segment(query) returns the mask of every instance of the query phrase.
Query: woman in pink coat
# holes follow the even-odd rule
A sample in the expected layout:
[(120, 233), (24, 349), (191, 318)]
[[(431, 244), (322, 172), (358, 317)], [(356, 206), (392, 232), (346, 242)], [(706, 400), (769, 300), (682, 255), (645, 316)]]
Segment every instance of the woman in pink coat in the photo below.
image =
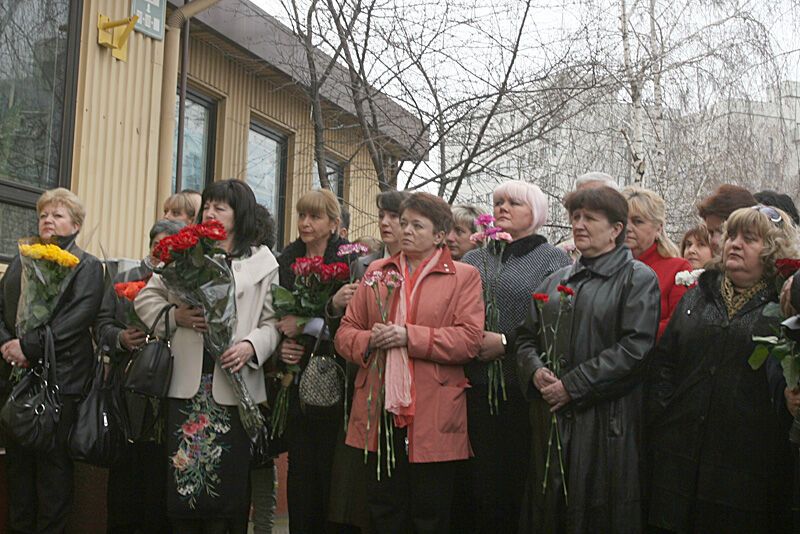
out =
[[(468, 385), (462, 367), (478, 353), (483, 333), (484, 315), (480, 276), (475, 268), (452, 260), (446, 245), (446, 237), (452, 225), (451, 209), (442, 199), (426, 193), (416, 193), (403, 202), (400, 213), (403, 234), (400, 254), (372, 263), (364, 280), (370, 280), (372, 271), (397, 272), (403, 277), (402, 286), (394, 290), (388, 300), (388, 321), (384, 325), (373, 288), (365, 284), (360, 285), (348, 308), (335, 339), (336, 349), (342, 356), (359, 365), (347, 437), (347, 445), (369, 451), (368, 505), (377, 532), (448, 532), (456, 462), (472, 456), (467, 433), (466, 392)], [(387, 287), (379, 282), (381, 300), (387, 300)], [(387, 434), (393, 446), (394, 463), (387, 445)]]

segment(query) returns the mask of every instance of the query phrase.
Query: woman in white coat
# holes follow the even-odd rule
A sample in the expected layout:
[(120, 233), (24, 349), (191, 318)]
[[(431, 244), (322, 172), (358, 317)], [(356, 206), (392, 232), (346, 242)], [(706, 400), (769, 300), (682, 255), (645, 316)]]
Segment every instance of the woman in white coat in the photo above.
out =
[[(241, 371), (253, 400), (258, 404), (266, 400), (265, 383), (261, 367), (277, 346), (279, 339), (271, 298), (271, 284), (278, 284), (278, 265), (268, 247), (251, 245), (259, 239), (254, 217), (256, 201), (249, 187), (238, 179), (213, 183), (203, 191), (200, 221), (216, 219), (224, 225), (228, 237), (220, 246), (227, 251), (235, 282), (237, 318), (234, 343), (216, 363), (203, 346), (203, 333), (206, 328), (202, 310), (182, 304), (170, 293), (159, 276), (155, 275), (135, 300), (136, 311), (145, 324), (151, 324), (166, 304), (173, 303), (179, 305), (168, 313), (173, 330), (172, 345), (174, 365), (166, 406), (165, 438), (169, 465), (167, 508), (175, 533), (246, 533), (249, 507), (250, 442), (239, 418), (236, 396), (223, 374), (226, 368)], [(158, 327), (163, 335), (164, 324), (161, 320)]]

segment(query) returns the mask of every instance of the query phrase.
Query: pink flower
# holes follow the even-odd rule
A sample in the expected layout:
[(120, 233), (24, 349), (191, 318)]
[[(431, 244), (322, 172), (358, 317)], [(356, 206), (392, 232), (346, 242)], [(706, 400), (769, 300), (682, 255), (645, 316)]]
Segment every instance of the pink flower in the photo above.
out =
[(499, 227), (491, 226), (486, 228), (484, 232), (487, 238), (491, 239), (495, 239), (495, 235), (501, 232), (503, 230)]
[(474, 221), (476, 226), (483, 227), (487, 227), (495, 222), (495, 218), (490, 214), (481, 214)]
[(384, 283), (388, 289), (392, 290), (401, 287), (403, 282), (403, 277), (396, 270), (390, 270), (385, 273), (384, 279)]
[(205, 428), (209, 423), (209, 418), (204, 414), (200, 414), (197, 419), (197, 424), (199, 425), (199, 429)]
[(383, 280), (383, 271), (376, 270), (368, 273), (364, 276), (363, 281), (366, 286), (371, 287)]
[(482, 232), (477, 232), (472, 234), (470, 237), (470, 241), (474, 243), (480, 243), (484, 242), (486, 238), (486, 234), (485, 233), (481, 231)]
[(500, 240), (508, 242), (514, 241), (511, 235), (507, 232), (498, 232), (494, 237), (495, 240)]
[(363, 244), (357, 243), (349, 243), (341, 245), (338, 249), (337, 256), (341, 257), (349, 255), (356, 255), (360, 256), (369, 252), (369, 248)]

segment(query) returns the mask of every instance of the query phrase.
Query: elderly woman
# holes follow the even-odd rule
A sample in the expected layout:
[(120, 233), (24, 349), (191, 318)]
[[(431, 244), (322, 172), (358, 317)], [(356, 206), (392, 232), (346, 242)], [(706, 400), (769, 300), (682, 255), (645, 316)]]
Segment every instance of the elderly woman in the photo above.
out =
[[(629, 205), (620, 193), (607, 187), (572, 192), (564, 201), (570, 217), (575, 245), (581, 252), (580, 261), (551, 275), (536, 290), (541, 300), (533, 300), (524, 324), (519, 328), (516, 346), (518, 376), (523, 394), (533, 402), (532, 418), (534, 439), (526, 500), (525, 532), (599, 532), (630, 533), (642, 531), (642, 483), (640, 475), (642, 420), (642, 381), (646, 358), (655, 340), (658, 325), (659, 283), (652, 269), (634, 260), (629, 249), (623, 245)], [(556, 434), (551, 426), (555, 414)]]
[(747, 363), (755, 347), (753, 335), (772, 335), (781, 319), (764, 313), (766, 305), (777, 300), (775, 259), (797, 257), (796, 231), (789, 217), (775, 208), (759, 205), (734, 211), (724, 226), (721, 260), (701, 275), (697, 287), (690, 290), (676, 310), (675, 316), (653, 352), (648, 399), (649, 444), (653, 450), (653, 473), (650, 494), (649, 525), (668, 532), (718, 532), (767, 533), (791, 532), (792, 456), (787, 437), (791, 419), (783, 398), (786, 385), (779, 366), (771, 358), (756, 371)]
[[(166, 486), (166, 466), (163, 448), (155, 441), (145, 440), (126, 445), (114, 463), (110, 466), (107, 491), (108, 508), (108, 531), (113, 532), (169, 532), (164, 499), (164, 490)], [(139, 266), (116, 275), (106, 292), (94, 326), (94, 332), (96, 343), (103, 353), (109, 356), (116, 372), (121, 372), (127, 364), (133, 352), (145, 342), (145, 333), (138, 326), (129, 324), (128, 308), (133, 304), (126, 305), (115, 292), (115, 284), (139, 281), (147, 282), (152, 275), (151, 265), (157, 264), (159, 260), (152, 256), (142, 260)], [(162, 238), (176, 233), (184, 226), (183, 222), (161, 219), (152, 226), (149, 233), (150, 254)], [(148, 399), (127, 393), (125, 401), (129, 409), (145, 410), (151, 406)]]
[(475, 220), (481, 215), (482, 211), (475, 206), (464, 204), (452, 206), (452, 211), (454, 223), (453, 227), (447, 237), (447, 245), (454, 260), (461, 260), (464, 255), (471, 250), (477, 247), (476, 243), (469, 238), (477, 231)]
[(43, 241), (54, 243), (81, 259), (71, 280), (59, 298), (55, 311), (47, 324), (18, 337), (15, 328), (18, 304), (20, 297), (21, 263), (18, 256), (13, 259), (0, 282), (0, 350), (3, 360), (9, 365), (30, 368), (39, 366), (45, 351), (44, 331), (49, 325), (55, 342), (56, 373), (62, 402), (62, 409), (56, 433), (56, 448), (46, 453), (29, 450), (11, 442), (7, 444), (7, 475), (9, 507), (9, 529), (13, 532), (60, 532), (65, 528), (73, 497), (73, 464), (67, 450), (67, 437), (75, 419), (77, 402), (92, 374), (94, 352), (90, 330), (103, 298), (103, 269), (97, 258), (81, 250), (74, 242), (85, 218), (85, 209), (76, 195), (65, 189), (59, 188), (44, 192), (37, 202), (39, 236)]
[[(493, 191), (495, 224), (510, 235), (511, 240), (502, 250), (499, 242), (467, 253), (462, 260), (479, 270), (484, 288), (493, 294), (499, 310), (499, 324), (496, 332), (485, 331), (477, 359), (468, 366), (467, 373), (472, 386), (468, 391), (470, 440), (476, 456), (470, 461), (471, 493), (463, 510), (461, 528), (471, 528), (475, 532), (510, 532), (515, 530), (519, 520), (521, 497), (524, 491), (530, 436), (528, 403), (513, 385), (517, 383), (514, 349), (517, 326), (524, 320), (533, 291), (552, 273), (571, 263), (564, 251), (548, 243), (545, 237), (537, 233), (547, 220), (548, 208), (547, 196), (535, 185), (520, 181), (508, 181)], [(488, 376), (490, 361), (504, 358), (503, 370), (508, 400), (503, 401), (501, 392), (497, 414), (493, 414), (488, 401), (489, 389)]]
[[(327, 519), (332, 467), (337, 435), (342, 422), (342, 413), (336, 410), (320, 413), (309, 414), (302, 408), (297, 387), (291, 386), (288, 417), (285, 434), (290, 459), (287, 486), (290, 528), (292, 532), (323, 532)], [(348, 242), (339, 236), (340, 205), (335, 195), (329, 190), (319, 189), (306, 192), (296, 203), (298, 239), (285, 248), (279, 259), (280, 269), (280, 285), (289, 290), (294, 288), (295, 276), (290, 266), (299, 258), (321, 256), (325, 264), (347, 261), (352, 258), (337, 256), (339, 247)], [(304, 369), (307, 364), (315, 339), (297, 326), (297, 317), (288, 314), (280, 320), (278, 325), (285, 337), (279, 349), (280, 360), (287, 365), (299, 365)], [(331, 306), (342, 311), (355, 293), (357, 284), (346, 284), (331, 298)], [(326, 354), (332, 354), (331, 342), (324, 340), (319, 351)]]
[[(467, 433), (466, 379), (462, 368), (479, 350), (484, 317), (479, 274), (473, 267), (453, 261), (444, 241), (452, 225), (451, 209), (442, 199), (426, 193), (414, 193), (401, 205), (402, 251), (399, 255), (373, 263), (369, 272), (395, 270), (404, 277), (403, 285), (391, 294), (388, 322), (384, 323), (372, 288), (361, 284), (348, 308), (335, 340), (338, 353), (359, 366), (346, 444), (369, 452), (368, 504), (376, 532), (448, 532), (456, 461), (468, 458), (472, 454)], [(385, 407), (388, 413), (389, 437), (393, 444), (395, 462), (390, 477), (386, 467), (387, 428), (382, 424), (380, 435), (378, 422)], [(381, 286), (381, 299), (387, 299), (387, 290)], [(383, 449), (380, 462), (376, 451), (379, 446)]]
[(625, 242), (635, 258), (649, 266), (657, 275), (661, 292), (660, 319), (658, 335), (662, 334), (668, 323), (676, 306), (687, 290), (685, 285), (676, 284), (676, 274), (683, 271), (692, 270), (691, 264), (679, 256), (679, 251), (664, 230), (666, 213), (665, 204), (662, 198), (652, 191), (632, 186), (627, 188), (622, 192), (628, 201), (629, 209), (629, 217)]
[(684, 235), (681, 242), (680, 249), (681, 256), (688, 261), (692, 269), (704, 269), (707, 264), (713, 259), (713, 253), (711, 248), (710, 237), (708, 231), (705, 226), (701, 224), (688, 230)]
[[(174, 367), (168, 392), (165, 431), (169, 470), (166, 502), (174, 533), (217, 532), (246, 533), (249, 510), (250, 441), (239, 417), (237, 396), (223, 373), (240, 371), (254, 402), (261, 403), (266, 401), (265, 381), (261, 367), (277, 347), (279, 339), (271, 300), (271, 285), (278, 282), (278, 263), (266, 246), (251, 246), (260, 237), (254, 216), (256, 201), (252, 191), (244, 182), (224, 179), (209, 186), (202, 193), (201, 221), (218, 220), (224, 227), (228, 237), (219, 246), (227, 253), (236, 288), (236, 325), (233, 345), (216, 361), (204, 347), (203, 334), (206, 328), (202, 310), (179, 303), (160, 276), (154, 275), (135, 301), (136, 312), (145, 324), (152, 324), (163, 308), (170, 303), (178, 304), (178, 308), (169, 311), (171, 324), (176, 326), (172, 340)], [(164, 321), (157, 325), (159, 335), (164, 335)], [(199, 430), (197, 421), (207, 422)]]

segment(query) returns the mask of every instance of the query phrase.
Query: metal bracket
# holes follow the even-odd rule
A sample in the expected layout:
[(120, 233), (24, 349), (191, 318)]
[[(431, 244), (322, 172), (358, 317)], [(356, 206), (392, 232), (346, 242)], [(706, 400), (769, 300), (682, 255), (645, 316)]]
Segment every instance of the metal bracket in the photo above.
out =
[(113, 57), (119, 60), (127, 62), (128, 48), (128, 38), (135, 25), (139, 17), (135, 15), (129, 18), (112, 21), (106, 16), (98, 13), (98, 44), (111, 49)]

